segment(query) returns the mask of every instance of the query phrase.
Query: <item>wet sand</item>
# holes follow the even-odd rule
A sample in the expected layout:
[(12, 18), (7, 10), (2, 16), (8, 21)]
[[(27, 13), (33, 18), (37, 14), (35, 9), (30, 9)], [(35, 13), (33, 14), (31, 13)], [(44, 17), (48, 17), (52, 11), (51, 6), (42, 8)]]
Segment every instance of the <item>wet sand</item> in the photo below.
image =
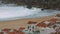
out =
[(28, 20), (29, 21), (33, 21), (38, 22), (45, 21), (45, 20), (53, 18), (55, 16), (44, 16), (46, 17), (35, 18), (31, 18), (23, 19), (19, 19), (7, 21), (0, 21), (0, 29), (9, 28), (13, 29), (17, 29), (21, 27), (26, 27), (27, 25)]

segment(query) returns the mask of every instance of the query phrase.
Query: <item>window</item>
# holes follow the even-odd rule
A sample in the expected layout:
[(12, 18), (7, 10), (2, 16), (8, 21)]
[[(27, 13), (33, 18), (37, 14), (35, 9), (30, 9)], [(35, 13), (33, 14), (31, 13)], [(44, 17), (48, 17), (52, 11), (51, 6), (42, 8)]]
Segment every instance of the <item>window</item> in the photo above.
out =
[(34, 25), (32, 28), (34, 29)]
[(29, 30), (29, 25), (28, 28)]
[(31, 32), (31, 29), (30, 30)]
[(60, 22), (56, 22), (56, 24), (60, 24)]
[(27, 31), (29, 30), (24, 30)]
[(35, 30), (31, 31), (34, 32), (34, 31)]
[(30, 27), (32, 26), (28, 26), (28, 29), (32, 28)]

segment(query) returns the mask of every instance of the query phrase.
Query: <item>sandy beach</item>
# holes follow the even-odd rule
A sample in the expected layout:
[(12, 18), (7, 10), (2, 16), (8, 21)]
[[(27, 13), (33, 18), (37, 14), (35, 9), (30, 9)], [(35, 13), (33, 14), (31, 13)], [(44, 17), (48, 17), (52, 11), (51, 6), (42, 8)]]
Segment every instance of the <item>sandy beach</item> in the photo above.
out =
[(29, 21), (33, 21), (38, 22), (45, 21), (45, 20), (53, 18), (55, 16), (44, 16), (46, 17), (35, 18), (31, 18), (23, 19), (19, 19), (7, 21), (0, 21), (0, 29), (9, 28), (13, 29), (17, 29), (21, 27), (26, 27), (27, 25), (28, 20)]

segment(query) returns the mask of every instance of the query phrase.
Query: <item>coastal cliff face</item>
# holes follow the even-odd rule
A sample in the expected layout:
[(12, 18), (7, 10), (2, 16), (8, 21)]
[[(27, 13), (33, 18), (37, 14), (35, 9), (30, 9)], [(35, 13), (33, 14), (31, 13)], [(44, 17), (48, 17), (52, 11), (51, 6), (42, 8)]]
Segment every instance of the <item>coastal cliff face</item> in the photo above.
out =
[(60, 0), (1, 0), (0, 1), (2, 1), (2, 3), (8, 4), (9, 3), (13, 3), (19, 5), (25, 5), (32, 6), (40, 8), (49, 9), (55, 9), (60, 10)]

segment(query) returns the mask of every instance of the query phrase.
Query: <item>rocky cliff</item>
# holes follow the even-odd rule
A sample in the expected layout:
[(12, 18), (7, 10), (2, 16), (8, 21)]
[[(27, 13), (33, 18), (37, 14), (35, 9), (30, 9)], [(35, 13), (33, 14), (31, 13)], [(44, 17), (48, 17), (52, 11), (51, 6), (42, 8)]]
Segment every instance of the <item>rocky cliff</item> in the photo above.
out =
[(6, 4), (9, 3), (13, 3), (19, 5), (27, 5), (28, 7), (29, 8), (33, 6), (35, 7), (47, 9), (52, 9), (57, 10), (55, 9), (60, 10), (60, 0), (0, 0), (1, 1), (3, 1), (1, 2)]

